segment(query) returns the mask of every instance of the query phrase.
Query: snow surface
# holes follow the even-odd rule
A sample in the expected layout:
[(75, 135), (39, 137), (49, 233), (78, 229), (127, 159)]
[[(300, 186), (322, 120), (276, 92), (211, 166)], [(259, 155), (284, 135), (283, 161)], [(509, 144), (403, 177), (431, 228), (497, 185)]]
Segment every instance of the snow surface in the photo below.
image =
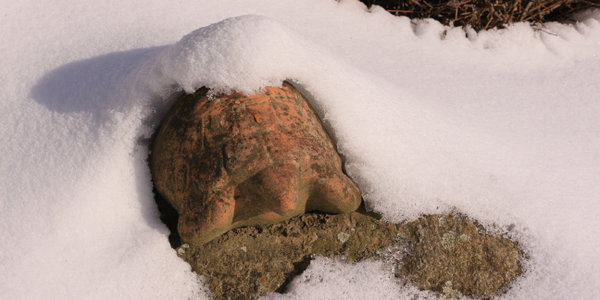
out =
[[(337, 142), (349, 172), (361, 187), (369, 208), (378, 211), (389, 221), (411, 220), (422, 214), (457, 210), (511, 232), (531, 256), (524, 275), (503, 299), (591, 299), (600, 297), (600, 217), (600, 39), (600, 11), (590, 11), (572, 25), (548, 24), (541, 29), (518, 23), (506, 29), (481, 32), (445, 27), (432, 20), (414, 21), (393, 16), (378, 8), (369, 11), (357, 1), (290, 0), (244, 1), (118, 1), (86, 2), (62, 0), (49, 3), (29, 1), (0, 1), (0, 175), (0, 209), (3, 217), (0, 221), (0, 299), (178, 299), (207, 297), (206, 288), (169, 246), (167, 228), (161, 223), (152, 197), (150, 176), (146, 162), (148, 137), (169, 104), (165, 97), (177, 89), (191, 91), (205, 84), (221, 91), (236, 89), (248, 92), (289, 79), (307, 94)], [(317, 258), (305, 273), (294, 281), (288, 295), (271, 294), (266, 298), (384, 298), (433, 296), (401, 285), (385, 263), (369, 261), (352, 265), (334, 259)]]

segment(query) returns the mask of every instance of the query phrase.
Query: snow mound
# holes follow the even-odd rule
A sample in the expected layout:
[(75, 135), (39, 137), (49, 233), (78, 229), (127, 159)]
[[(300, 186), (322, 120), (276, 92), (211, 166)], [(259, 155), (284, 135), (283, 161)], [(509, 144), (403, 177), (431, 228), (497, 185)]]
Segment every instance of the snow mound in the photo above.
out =
[(294, 75), (299, 62), (307, 59), (303, 45), (293, 32), (280, 23), (267, 17), (252, 15), (248, 15), (228, 19), (196, 30), (185, 36), (178, 42), (164, 51), (160, 59), (163, 75), (189, 93), (203, 86), (207, 86), (218, 92), (226, 92), (234, 89), (242, 92), (251, 93), (259, 88), (269, 85), (279, 86), (282, 81)]

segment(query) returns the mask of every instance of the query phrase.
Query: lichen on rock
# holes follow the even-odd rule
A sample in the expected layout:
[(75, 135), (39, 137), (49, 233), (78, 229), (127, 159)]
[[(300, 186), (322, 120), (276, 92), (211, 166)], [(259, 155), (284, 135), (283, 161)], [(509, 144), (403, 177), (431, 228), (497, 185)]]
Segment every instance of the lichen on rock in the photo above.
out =
[[(420, 289), (433, 291), (440, 298), (472, 297), (485, 299), (502, 294), (522, 271), (519, 262), (524, 256), (517, 244), (501, 236), (488, 233), (481, 225), (463, 216), (449, 215), (425, 216), (406, 224), (390, 224), (363, 213), (354, 212), (349, 214), (334, 215), (314, 213), (305, 214), (280, 223), (258, 227), (236, 228), (212, 241), (200, 246), (191, 245), (180, 256), (190, 264), (195, 272), (204, 276), (216, 299), (253, 299), (270, 292), (285, 292), (288, 283), (308, 266), (315, 255), (342, 258), (352, 262), (367, 259), (381, 260), (397, 267), (394, 275), (403, 279), (406, 285), (415, 285)], [(453, 243), (443, 245), (444, 236)]]
[(288, 283), (308, 266), (313, 256), (344, 257), (351, 261), (355, 261), (378, 256), (378, 251), (394, 244), (399, 233), (400, 227), (379, 221), (370, 216), (354, 212), (353, 213), (336, 215), (313, 213), (306, 214), (292, 218), (281, 223), (268, 225), (261, 227), (246, 227), (234, 229), (210, 242), (200, 246), (193, 245), (180, 256), (190, 264), (195, 272), (204, 275), (215, 299), (253, 299), (270, 292), (285, 292)]
[(436, 291), (442, 297), (459, 297), (463, 295), (475, 297), (489, 297), (501, 294), (507, 289), (510, 283), (522, 273), (520, 261), (523, 257), (523, 253), (516, 243), (501, 235), (488, 232), (485, 228), (476, 222), (462, 215), (432, 215), (422, 217), (405, 225), (407, 241), (407, 254), (401, 260), (401, 272), (409, 284), (416, 284), (420, 289)]

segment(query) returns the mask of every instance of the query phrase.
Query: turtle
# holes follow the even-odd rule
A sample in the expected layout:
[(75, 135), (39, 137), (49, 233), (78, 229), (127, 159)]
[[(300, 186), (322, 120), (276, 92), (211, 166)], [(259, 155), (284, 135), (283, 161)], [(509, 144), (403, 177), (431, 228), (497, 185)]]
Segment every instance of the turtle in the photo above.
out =
[(244, 226), (258, 226), (280, 222), (308, 211), (319, 211), (327, 213), (347, 213), (356, 210), (361, 202), (360, 188), (342, 171), (342, 161), (331, 139), (314, 111), (302, 94), (287, 81), (280, 86), (268, 86), (251, 95), (237, 92), (215, 94), (210, 89), (203, 87), (190, 94), (184, 94), (177, 99), (158, 128), (151, 146), (150, 165), (153, 183), (157, 191), (175, 208), (179, 215), (177, 229), (183, 242), (195, 245), (203, 245), (233, 228)]

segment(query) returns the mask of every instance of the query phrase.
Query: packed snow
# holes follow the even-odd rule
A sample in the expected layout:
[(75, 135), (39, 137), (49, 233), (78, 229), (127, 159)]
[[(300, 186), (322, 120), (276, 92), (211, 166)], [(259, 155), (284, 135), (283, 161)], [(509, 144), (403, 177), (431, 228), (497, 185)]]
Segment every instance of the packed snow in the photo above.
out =
[[(85, 2), (64, 0), (45, 3), (29, 1), (1, 1), (0, 18), (0, 175), (0, 208), (3, 217), (0, 221), (0, 299), (178, 299), (210, 297), (201, 277), (196, 276), (168, 244), (168, 230), (159, 219), (146, 160), (149, 136), (170, 104), (168, 95), (180, 89), (190, 92), (204, 85), (219, 91), (238, 90), (248, 92), (289, 80), (307, 95), (337, 143), (350, 176), (359, 184), (369, 209), (380, 212), (387, 221), (408, 221), (425, 214), (457, 210), (508, 233), (524, 247), (529, 257), (525, 273), (502, 299), (591, 299), (600, 297), (600, 217), (600, 11), (589, 11), (570, 24), (514, 24), (505, 29), (476, 32), (471, 29), (447, 27), (435, 21), (394, 17), (377, 6), (370, 10), (356, 0), (254, 1), (121, 1)], [(299, 299), (435, 297), (396, 280), (385, 262), (369, 261), (353, 264), (334, 259), (318, 258), (291, 284), (289, 293), (266, 295), (270, 299)]]

